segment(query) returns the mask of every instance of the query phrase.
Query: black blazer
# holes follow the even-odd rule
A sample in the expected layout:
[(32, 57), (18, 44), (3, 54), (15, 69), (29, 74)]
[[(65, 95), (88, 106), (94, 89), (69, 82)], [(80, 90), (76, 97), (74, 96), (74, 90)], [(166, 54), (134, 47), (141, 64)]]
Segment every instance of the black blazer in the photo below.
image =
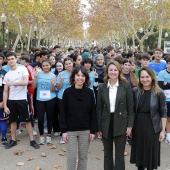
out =
[[(127, 127), (133, 127), (134, 114), (133, 105), (133, 95), (131, 87), (129, 82), (125, 82), (124, 84), (120, 82), (119, 81), (119, 86), (118, 86), (116, 99), (115, 108), (114, 118), (113, 122), (114, 128), (114, 136), (118, 136), (125, 135), (126, 133)], [(104, 137), (107, 138), (108, 136), (109, 126), (111, 113), (110, 112), (109, 92), (109, 88), (107, 86), (107, 82), (99, 85), (99, 88), (97, 98), (97, 111), (98, 127), (98, 131), (102, 132)]]
[[(153, 91), (151, 91), (151, 97), (150, 106), (150, 110), (152, 122), (154, 129), (155, 133), (160, 132), (162, 129), (162, 122), (161, 118), (166, 118), (167, 116), (167, 110), (166, 99), (165, 95), (163, 91), (159, 92), (155, 96)], [(137, 88), (135, 88), (137, 87), (133, 88), (134, 101), (134, 109), (135, 115), (137, 115), (137, 111), (139, 102), (141, 96)], [(135, 119), (134, 122), (135, 124)], [(135, 117), (136, 119), (136, 116)]]

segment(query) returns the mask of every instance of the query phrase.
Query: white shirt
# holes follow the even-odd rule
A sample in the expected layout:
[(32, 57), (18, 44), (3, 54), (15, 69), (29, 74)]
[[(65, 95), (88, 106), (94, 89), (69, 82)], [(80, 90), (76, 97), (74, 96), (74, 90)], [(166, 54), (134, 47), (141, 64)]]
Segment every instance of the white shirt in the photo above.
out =
[(117, 89), (119, 85), (118, 79), (115, 85), (111, 86), (109, 81), (111, 80), (108, 80), (108, 82), (107, 86), (109, 89), (109, 94), (110, 108), (110, 113), (115, 112), (116, 97), (117, 95)]
[[(11, 70), (8, 72), (6, 74), (4, 78), (4, 84), (6, 84), (8, 82), (19, 82), (23, 80), (23, 76), (25, 75), (29, 75), (28, 72), (27, 68), (26, 67), (18, 66), (16, 70)], [(20, 100), (27, 99), (27, 86), (10, 86), (9, 91), (9, 99), (12, 100)]]

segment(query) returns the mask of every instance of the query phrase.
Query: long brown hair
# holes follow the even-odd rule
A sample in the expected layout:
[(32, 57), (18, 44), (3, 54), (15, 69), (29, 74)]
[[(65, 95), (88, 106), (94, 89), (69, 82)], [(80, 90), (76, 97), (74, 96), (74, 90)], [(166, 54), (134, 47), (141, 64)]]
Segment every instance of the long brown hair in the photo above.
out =
[(116, 61), (112, 61), (108, 62), (108, 63), (105, 69), (104, 80), (104, 82), (107, 82), (109, 78), (108, 73), (108, 69), (110, 65), (115, 65), (119, 72), (119, 74), (118, 78), (121, 83), (123, 83), (127, 82), (126, 78), (123, 76), (122, 71), (120, 64)]
[(152, 80), (151, 84), (151, 88), (153, 91), (155, 95), (161, 91), (161, 90), (157, 83), (156, 77), (153, 70), (150, 68), (146, 66), (144, 68), (143, 66), (139, 72), (139, 77), (138, 90), (140, 94), (143, 94), (144, 92), (143, 86), (141, 82), (140, 81), (140, 76), (142, 71), (146, 71), (150, 76)]

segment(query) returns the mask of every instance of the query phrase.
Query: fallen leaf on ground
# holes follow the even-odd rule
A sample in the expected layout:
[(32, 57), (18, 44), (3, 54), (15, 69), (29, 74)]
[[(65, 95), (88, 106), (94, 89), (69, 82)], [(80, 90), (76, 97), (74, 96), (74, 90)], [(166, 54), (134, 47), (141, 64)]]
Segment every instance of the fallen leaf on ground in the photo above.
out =
[(60, 156), (64, 156), (65, 154), (61, 152), (59, 154)]
[(45, 153), (41, 153), (41, 157), (46, 157), (46, 154)]
[(58, 147), (54, 145), (49, 148), (51, 149), (56, 149)]
[(14, 155), (23, 155), (21, 154), (25, 151), (19, 150), (15, 151), (14, 150)]
[(36, 159), (36, 157), (30, 157), (26, 160), (29, 161), (31, 161)]
[(59, 169), (61, 166), (56, 164), (57, 165), (54, 165), (55, 170), (56, 169)]
[(60, 149), (64, 152), (66, 152), (66, 148), (62, 148)]
[(33, 170), (43, 170), (39, 167), (37, 167)]
[(100, 158), (98, 157), (95, 158), (98, 160), (100, 160)]
[(23, 166), (24, 164), (24, 162), (19, 162), (18, 161), (17, 166)]
[(17, 141), (21, 141), (21, 139), (17, 139)]

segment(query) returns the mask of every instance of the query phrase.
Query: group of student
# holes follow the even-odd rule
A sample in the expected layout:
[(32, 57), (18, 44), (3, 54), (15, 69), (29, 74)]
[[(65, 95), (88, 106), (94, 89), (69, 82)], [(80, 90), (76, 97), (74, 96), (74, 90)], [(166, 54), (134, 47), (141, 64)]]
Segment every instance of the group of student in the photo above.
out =
[[(50, 53), (46, 50), (42, 50), (34, 53), (34, 62), (30, 63), (30, 56), (24, 52), (19, 59), (14, 52), (9, 52), (5, 55), (0, 52), (0, 74), (1, 78), (0, 91), (0, 128), (2, 136), (2, 144), (8, 149), (17, 145), (16, 136), (16, 131), (18, 122), (26, 122), (26, 126), (30, 139), (30, 145), (36, 149), (38, 149), (46, 143), (52, 143), (51, 132), (56, 136), (62, 135), (60, 143), (67, 143), (67, 170), (75, 170), (76, 164), (76, 153), (78, 144), (79, 159), (77, 167), (78, 170), (83, 170), (87, 169), (87, 155), (90, 141), (93, 141), (96, 133), (99, 138), (102, 138), (104, 149), (104, 169), (107, 170), (125, 170), (124, 156), (125, 146), (127, 138), (131, 141), (131, 157), (130, 162), (135, 163), (139, 170), (147, 169), (152, 170), (160, 166), (160, 143), (164, 138), (165, 128), (166, 130), (166, 137), (165, 142), (170, 144), (170, 56), (166, 56), (166, 61), (162, 58), (163, 54), (161, 49), (155, 49), (152, 58), (149, 54), (143, 53), (138, 53), (135, 58), (134, 53), (128, 53), (125, 59), (123, 56), (123, 51), (119, 50), (116, 54), (112, 48), (108, 48), (106, 52), (85, 50), (81, 55), (70, 48), (68, 56), (62, 55), (59, 46), (55, 46)], [(33, 130), (34, 124), (33, 117), (37, 117), (38, 121), (39, 139), (39, 143), (36, 143), (33, 137)], [(9, 120), (11, 133), (11, 141), (7, 142), (6, 134), (7, 130), (7, 120)], [(113, 161), (113, 141), (115, 144), (115, 165)], [(47, 135), (45, 135), (44, 122), (47, 121)], [(5, 58), (7, 59), (7, 64), (2, 66)]]

